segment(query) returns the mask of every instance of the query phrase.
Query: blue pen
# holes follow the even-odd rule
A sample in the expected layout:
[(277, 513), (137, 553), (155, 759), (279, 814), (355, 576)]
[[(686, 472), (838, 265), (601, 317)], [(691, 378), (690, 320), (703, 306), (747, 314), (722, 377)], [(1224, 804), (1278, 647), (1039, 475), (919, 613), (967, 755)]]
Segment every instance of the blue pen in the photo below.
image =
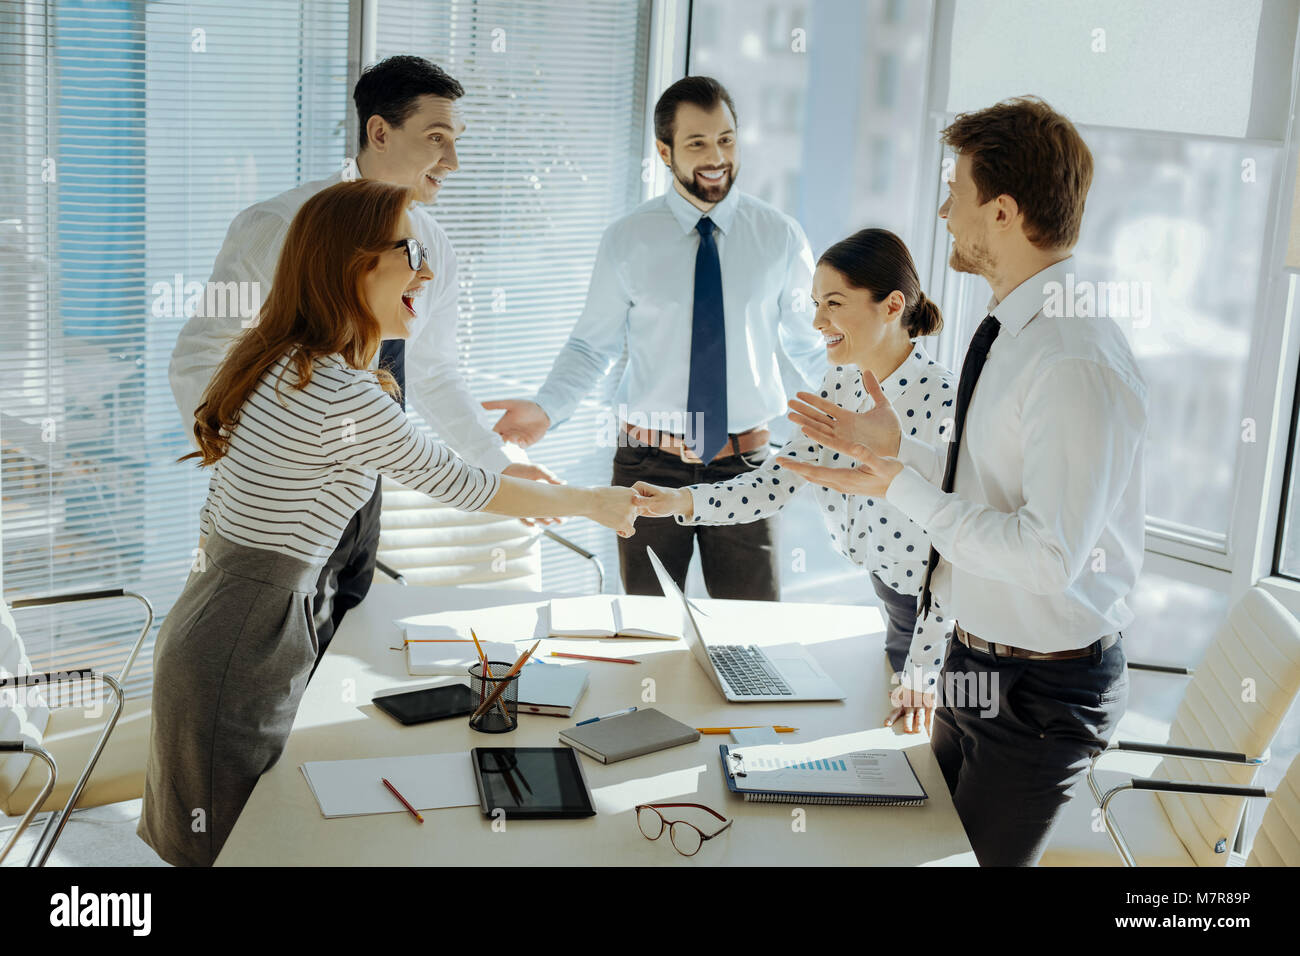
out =
[(633, 706), (623, 710), (578, 722), (575, 726), (581, 726), (609, 718), (624, 715), (636, 711), (637, 707)]

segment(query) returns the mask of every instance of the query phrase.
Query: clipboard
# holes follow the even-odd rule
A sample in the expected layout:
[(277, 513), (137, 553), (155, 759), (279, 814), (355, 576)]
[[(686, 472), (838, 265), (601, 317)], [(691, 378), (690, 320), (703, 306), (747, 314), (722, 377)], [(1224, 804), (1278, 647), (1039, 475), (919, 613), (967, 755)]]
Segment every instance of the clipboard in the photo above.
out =
[[(929, 797), (902, 750), (866, 750), (827, 756), (803, 757), (799, 752), (805, 748), (776, 745), (732, 749), (727, 743), (719, 746), (724, 778), (729, 791), (751, 802), (792, 803), (832, 805), (923, 806)], [(889, 785), (877, 793), (867, 788), (877, 774), (887, 775)]]

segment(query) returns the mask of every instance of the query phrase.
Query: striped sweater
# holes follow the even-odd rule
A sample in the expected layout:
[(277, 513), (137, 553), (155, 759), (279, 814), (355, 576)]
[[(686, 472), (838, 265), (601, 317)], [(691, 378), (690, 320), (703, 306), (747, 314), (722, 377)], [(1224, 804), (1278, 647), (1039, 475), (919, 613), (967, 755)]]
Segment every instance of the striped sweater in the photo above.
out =
[(201, 534), (214, 532), (234, 543), (278, 552), (322, 565), (336, 547), (348, 522), (373, 494), (378, 472), (466, 512), (481, 510), (499, 490), (499, 476), (467, 463), (411, 424), (396, 402), (382, 390), (372, 372), (350, 368), (337, 354), (316, 360), (310, 382), (302, 389), (295, 388), (297, 377), (287, 355), (270, 368), (250, 395), (230, 436), (229, 453), (216, 463), (200, 518)]

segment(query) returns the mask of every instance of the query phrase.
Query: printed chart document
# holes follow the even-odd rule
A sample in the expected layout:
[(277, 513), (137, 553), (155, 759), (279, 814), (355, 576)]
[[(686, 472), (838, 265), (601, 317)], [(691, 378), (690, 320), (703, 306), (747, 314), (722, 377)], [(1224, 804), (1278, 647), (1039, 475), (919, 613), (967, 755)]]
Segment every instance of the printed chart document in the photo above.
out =
[(816, 740), (806, 744), (722, 745), (720, 751), (729, 789), (749, 800), (776, 802), (845, 803), (918, 805), (928, 798), (904, 751), (887, 749), (833, 752)]
[(550, 601), (550, 636), (569, 638), (628, 638), (677, 640), (683, 638), (681, 610), (665, 597), (644, 595), (595, 595), (575, 598), (557, 598)]

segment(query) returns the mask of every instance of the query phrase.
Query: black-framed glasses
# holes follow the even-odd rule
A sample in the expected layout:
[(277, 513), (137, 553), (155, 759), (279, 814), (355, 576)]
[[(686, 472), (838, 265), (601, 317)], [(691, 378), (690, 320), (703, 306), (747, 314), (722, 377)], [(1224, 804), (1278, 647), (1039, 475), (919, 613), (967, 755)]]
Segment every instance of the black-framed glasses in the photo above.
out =
[(405, 248), (411, 270), (418, 272), (423, 262), (431, 262), (428, 250), (420, 241), (412, 237), (398, 240), (394, 243), (393, 248)]
[[(656, 803), (635, 806), (638, 826), (646, 839), (653, 841), (659, 839), (667, 826), (673, 847), (681, 854), (688, 857), (695, 855), (706, 841), (719, 835), (730, 827), (733, 821), (706, 806), (692, 803)], [(667, 820), (658, 810), (683, 807), (703, 810), (724, 822), (723, 826), (711, 834), (706, 834), (693, 824), (682, 820)]]

